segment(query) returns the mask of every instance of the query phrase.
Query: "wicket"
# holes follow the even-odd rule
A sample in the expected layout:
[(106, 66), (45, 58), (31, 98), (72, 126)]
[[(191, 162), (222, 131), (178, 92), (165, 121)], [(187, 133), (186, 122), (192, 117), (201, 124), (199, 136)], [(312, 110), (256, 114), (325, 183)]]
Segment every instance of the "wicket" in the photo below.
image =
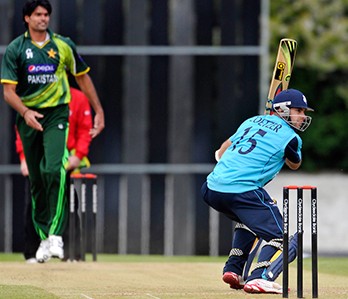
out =
[(283, 298), (288, 298), (289, 270), (288, 263), (289, 241), (289, 190), (297, 190), (297, 235), (298, 239), (297, 258), (297, 298), (303, 298), (303, 190), (307, 190), (311, 191), (311, 244), (312, 266), (312, 298), (318, 298), (318, 264), (317, 241), (317, 188), (314, 186), (285, 186), (283, 189)]
[(86, 210), (87, 202), (87, 186), (86, 182), (91, 180), (92, 184), (92, 229), (91, 233), (92, 239), (92, 253), (93, 261), (97, 260), (96, 238), (97, 206), (97, 175), (88, 173), (86, 174), (77, 173), (79, 174), (72, 174), (70, 184), (70, 203), (69, 226), (69, 257), (70, 261), (74, 260), (74, 254), (76, 246), (75, 241), (75, 186), (77, 181), (80, 181), (81, 184), (80, 195), (81, 225), (81, 239), (79, 244), (81, 252), (81, 260), (85, 261), (86, 248), (87, 236), (87, 208)]

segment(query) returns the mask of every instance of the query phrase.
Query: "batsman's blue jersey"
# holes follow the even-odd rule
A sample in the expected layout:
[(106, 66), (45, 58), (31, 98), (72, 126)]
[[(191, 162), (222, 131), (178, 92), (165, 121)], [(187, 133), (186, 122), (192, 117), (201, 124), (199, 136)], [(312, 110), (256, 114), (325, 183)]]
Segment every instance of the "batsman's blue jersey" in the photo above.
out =
[(229, 138), (232, 144), (224, 153), (212, 172), (207, 176), (207, 182), (209, 189), (220, 192), (235, 193), (240, 193), (258, 189), (262, 187), (274, 178), (284, 165), (285, 159), (285, 149), (289, 142), (294, 138), (298, 138), (297, 154), (301, 159), (301, 153), (302, 141), (298, 134), (280, 117), (273, 115), (260, 115), (248, 119), (242, 123), (234, 135)]

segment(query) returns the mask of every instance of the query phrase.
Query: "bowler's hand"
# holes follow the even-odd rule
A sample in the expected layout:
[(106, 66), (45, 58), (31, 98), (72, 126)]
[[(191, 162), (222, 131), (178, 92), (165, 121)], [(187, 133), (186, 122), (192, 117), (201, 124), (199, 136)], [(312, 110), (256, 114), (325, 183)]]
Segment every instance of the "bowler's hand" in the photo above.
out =
[(99, 135), (102, 130), (103, 130), (105, 126), (104, 118), (104, 114), (103, 112), (101, 113), (96, 113), (94, 120), (94, 124), (92, 129), (90, 130), (89, 134), (90, 134), (92, 138), (94, 138), (98, 135)]
[(23, 117), (27, 125), (39, 131), (43, 131), (43, 127), (42, 126), (37, 120), (38, 119), (40, 119), (44, 117), (45, 116), (41, 114), (36, 111), (29, 109), (28, 110), (24, 112)]

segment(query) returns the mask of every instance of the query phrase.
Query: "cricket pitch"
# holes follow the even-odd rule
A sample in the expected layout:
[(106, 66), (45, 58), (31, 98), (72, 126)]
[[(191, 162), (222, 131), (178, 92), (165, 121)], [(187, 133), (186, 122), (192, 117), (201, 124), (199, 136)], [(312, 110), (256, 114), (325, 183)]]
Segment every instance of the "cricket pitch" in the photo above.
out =
[[(74, 263), (53, 261), (43, 264), (27, 264), (22, 260), (21, 262), (0, 262), (0, 298), (67, 298), (103, 299), (110, 298), (150, 299), (201, 298), (225, 299), (229, 298), (281, 298), (282, 295), (248, 294), (241, 290), (233, 290), (221, 280), (221, 275), (223, 263), (219, 262), (101, 262), (82, 262)], [(348, 279), (346, 275), (338, 275), (319, 272), (319, 298), (334, 299), (347, 298), (348, 290), (347, 283)], [(291, 263), (289, 284), (290, 288), (289, 298), (296, 298), (296, 267)], [(311, 298), (311, 271), (304, 269), (304, 297)], [(277, 280), (281, 285), (281, 277)]]

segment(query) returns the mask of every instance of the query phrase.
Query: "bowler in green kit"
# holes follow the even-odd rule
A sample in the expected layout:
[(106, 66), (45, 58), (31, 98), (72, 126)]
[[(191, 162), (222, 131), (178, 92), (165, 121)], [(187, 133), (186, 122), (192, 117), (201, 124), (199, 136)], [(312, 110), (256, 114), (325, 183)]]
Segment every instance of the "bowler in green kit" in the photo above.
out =
[(94, 138), (104, 129), (104, 113), (92, 80), (88, 74), (89, 70), (88, 66), (77, 53), (75, 44), (68, 37), (63, 37), (51, 31), (48, 27), (52, 8), (48, 0), (28, 0), (23, 7), (23, 19), (27, 31), (15, 39), (8, 45), (1, 64), (1, 82), (4, 88), (4, 99), (10, 106), (18, 112), (16, 123), (23, 145), (24, 152), (28, 166), (32, 200), (34, 226), (42, 241), (36, 253), (36, 259), (40, 262), (45, 262), (52, 257), (63, 258), (64, 256), (62, 236), (68, 220), (68, 208), (66, 184), (66, 167), (68, 160), (67, 142), (70, 93), (67, 72), (75, 76), (76, 82), (87, 97), (95, 113), (94, 125), (89, 134)]

